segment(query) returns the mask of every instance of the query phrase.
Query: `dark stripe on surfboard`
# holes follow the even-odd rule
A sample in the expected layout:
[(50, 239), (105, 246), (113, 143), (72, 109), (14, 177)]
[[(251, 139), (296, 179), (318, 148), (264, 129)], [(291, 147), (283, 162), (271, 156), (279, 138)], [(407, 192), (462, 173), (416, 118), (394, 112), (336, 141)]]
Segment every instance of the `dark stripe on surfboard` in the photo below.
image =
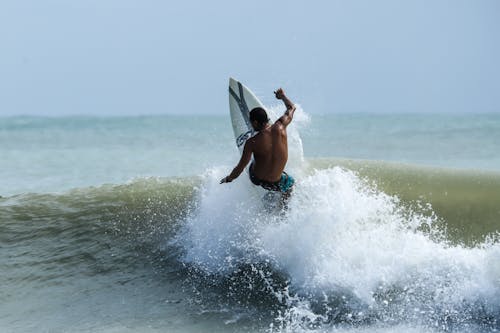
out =
[(231, 95), (236, 101), (239, 107), (240, 111), (247, 126), (250, 130), (252, 128), (251, 125), (249, 118), (249, 111), (248, 106), (244, 98), (242, 83), (238, 82), (238, 88), (240, 95), (241, 96), (237, 96), (237, 95), (231, 87), (229, 87), (229, 91)]

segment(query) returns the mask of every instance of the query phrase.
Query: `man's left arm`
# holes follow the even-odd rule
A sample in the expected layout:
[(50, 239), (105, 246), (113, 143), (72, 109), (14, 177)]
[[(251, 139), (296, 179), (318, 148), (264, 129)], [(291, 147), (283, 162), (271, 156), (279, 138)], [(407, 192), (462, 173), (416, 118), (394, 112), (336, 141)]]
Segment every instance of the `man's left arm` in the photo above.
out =
[(251, 145), (250, 140), (247, 140), (244, 147), (242, 155), (239, 162), (229, 175), (220, 180), (220, 184), (230, 182), (235, 179), (241, 174), (248, 163), (250, 162), (252, 154), (252, 149)]
[(296, 108), (294, 104), (285, 94), (285, 93), (282, 88), (279, 88), (275, 93), (276, 98), (282, 100), (284, 103), (287, 109), (282, 117), (280, 117), (277, 121), (281, 122), (285, 127), (292, 121), (294, 112), (295, 112)]

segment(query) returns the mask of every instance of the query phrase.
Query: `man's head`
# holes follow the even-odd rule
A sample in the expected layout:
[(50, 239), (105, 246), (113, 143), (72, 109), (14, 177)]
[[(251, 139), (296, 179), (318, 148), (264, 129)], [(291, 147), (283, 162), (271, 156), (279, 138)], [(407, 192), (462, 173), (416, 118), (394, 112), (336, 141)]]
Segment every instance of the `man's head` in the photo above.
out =
[(254, 130), (258, 131), (262, 130), (266, 126), (269, 121), (269, 119), (265, 110), (261, 107), (255, 107), (257, 108), (253, 108), (250, 112), (250, 121)]

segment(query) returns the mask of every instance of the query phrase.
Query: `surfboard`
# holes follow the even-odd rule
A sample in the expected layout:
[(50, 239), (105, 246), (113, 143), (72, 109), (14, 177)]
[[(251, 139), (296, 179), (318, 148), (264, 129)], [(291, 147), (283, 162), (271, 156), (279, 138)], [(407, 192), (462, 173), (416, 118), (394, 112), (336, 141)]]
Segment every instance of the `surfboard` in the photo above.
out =
[(241, 154), (243, 151), (244, 145), (246, 141), (255, 134), (250, 122), (249, 113), (255, 107), (264, 107), (264, 106), (251, 90), (238, 81), (233, 78), (229, 78), (229, 107), (232, 125), (235, 138), (235, 142)]

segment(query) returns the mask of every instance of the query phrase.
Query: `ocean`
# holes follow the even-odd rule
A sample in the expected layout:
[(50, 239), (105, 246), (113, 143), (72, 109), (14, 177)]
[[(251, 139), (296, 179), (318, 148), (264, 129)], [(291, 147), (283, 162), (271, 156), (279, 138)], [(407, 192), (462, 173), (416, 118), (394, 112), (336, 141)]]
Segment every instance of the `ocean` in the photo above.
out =
[[(286, 170), (298, 180), (286, 210), (267, 209), (264, 192), (251, 184), (245, 172), (231, 184), (218, 184), (239, 160), (228, 116), (46, 117), (0, 117), (0, 332), (369, 332), (498, 332), (500, 323), (500, 114), (357, 114), (311, 115), (299, 109), (289, 131), (290, 158)], [(271, 107), (272, 115), (280, 113), (279, 107)]]

